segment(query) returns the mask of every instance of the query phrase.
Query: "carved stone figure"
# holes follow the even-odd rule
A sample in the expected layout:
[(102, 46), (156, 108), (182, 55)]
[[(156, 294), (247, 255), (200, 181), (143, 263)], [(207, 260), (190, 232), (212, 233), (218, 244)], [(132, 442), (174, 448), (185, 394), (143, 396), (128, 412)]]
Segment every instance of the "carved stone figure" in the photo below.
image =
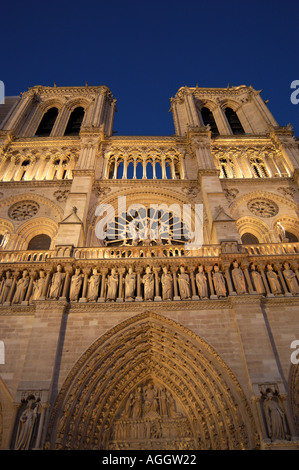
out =
[(282, 294), (280, 283), (278, 277), (278, 275), (273, 270), (273, 269), (272, 265), (268, 264), (267, 267), (267, 277), (270, 285), (271, 291), (274, 295), (278, 295)]
[(16, 292), (15, 293), (12, 302), (13, 304), (17, 304), (22, 302), (24, 300), (27, 288), (29, 284), (29, 278), (28, 271), (24, 269), (22, 276), (17, 282)]
[(171, 300), (173, 296), (173, 279), (172, 275), (168, 271), (168, 269), (165, 265), (163, 268), (163, 273), (161, 277), (162, 291), (162, 299), (165, 300)]
[(100, 275), (97, 270), (96, 268), (93, 269), (93, 273), (91, 276), (88, 280), (88, 284), (87, 299), (89, 301), (96, 301), (98, 296), (100, 280)]
[(214, 285), (216, 293), (219, 297), (225, 297), (227, 292), (226, 290), (225, 281), (223, 275), (219, 270), (219, 266), (215, 264), (213, 273), (212, 273)]
[(136, 279), (136, 275), (133, 271), (132, 267), (129, 267), (128, 273), (126, 274), (125, 281), (125, 299), (129, 300), (133, 300), (135, 297)]
[(265, 290), (262, 278), (260, 274), (256, 269), (255, 265), (253, 263), (251, 266), (251, 274), (253, 282), (254, 290), (259, 294), (264, 294), (265, 292)]
[(152, 272), (151, 273), (151, 268), (148, 266), (146, 269), (146, 273), (143, 277), (142, 281), (144, 285), (144, 300), (153, 300), (154, 294), (154, 276)]
[(32, 444), (31, 442), (35, 425), (37, 420), (38, 406), (34, 396), (29, 396), (27, 399), (27, 407), (22, 413), (19, 420), (16, 438), (14, 449), (17, 450), (29, 450)]
[(291, 293), (295, 295), (299, 295), (299, 287), (296, 275), (290, 267), (289, 263), (285, 262), (284, 264), (284, 268), (285, 268), (283, 272), (286, 282)]
[(144, 414), (145, 418), (149, 413), (157, 413), (158, 409), (157, 392), (153, 385), (154, 384), (149, 383), (146, 388), (145, 386), (144, 393)]
[(44, 271), (40, 271), (40, 277), (35, 282), (34, 280), (33, 287), (32, 300), (37, 300), (42, 296), (43, 290), (44, 285), (46, 280)]
[(189, 275), (185, 272), (185, 270), (183, 266), (180, 267), (180, 272), (178, 275), (178, 280), (180, 295), (182, 300), (190, 299), (191, 297), (190, 283), (190, 279)]
[(196, 283), (198, 291), (198, 293), (201, 299), (205, 299), (208, 298), (208, 294), (207, 279), (205, 274), (203, 270), (203, 266), (199, 264), (198, 268), (198, 272), (196, 275)]
[(81, 273), (81, 272), (80, 268), (76, 268), (75, 273), (72, 277), (71, 279), (70, 294), (70, 301), (78, 301), (79, 296), (81, 287), (83, 280), (83, 276)]
[(3, 282), (2, 287), (0, 299), (0, 303), (4, 303), (7, 297), (9, 292), (12, 285), (13, 280), (11, 275), (11, 271), (7, 271), (5, 274), (5, 278)]
[(108, 277), (107, 282), (107, 291), (106, 300), (109, 301), (115, 301), (117, 296), (118, 282), (118, 275), (114, 267), (111, 269), (111, 273)]
[(276, 399), (273, 395), (271, 391), (268, 391), (265, 399), (263, 404), (268, 431), (269, 436), (272, 441), (277, 440), (282, 440), (286, 439), (287, 433), (286, 420), (285, 415), (282, 409)]
[(246, 290), (245, 278), (242, 270), (239, 266), (238, 262), (235, 261), (234, 263), (233, 261), (232, 277), (237, 294), (243, 294), (247, 293)]
[(61, 272), (62, 269), (60, 264), (59, 266), (58, 264), (56, 273), (53, 274), (49, 294), (49, 298), (52, 299), (57, 299), (60, 297), (61, 293), (62, 285), (65, 275), (65, 274)]
[(142, 395), (142, 391), (141, 387), (138, 387), (136, 392), (134, 398), (132, 413), (132, 418), (137, 419), (135, 418), (140, 418), (142, 414), (142, 406), (143, 400)]

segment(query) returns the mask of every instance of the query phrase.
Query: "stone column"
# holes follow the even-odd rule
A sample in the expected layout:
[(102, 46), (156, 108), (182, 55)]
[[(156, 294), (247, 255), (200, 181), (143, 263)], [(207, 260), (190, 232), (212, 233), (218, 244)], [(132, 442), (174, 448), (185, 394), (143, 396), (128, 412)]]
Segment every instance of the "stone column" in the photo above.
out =
[(43, 287), (42, 296), (38, 299), (41, 300), (45, 300), (47, 296), (48, 292), (49, 283), (51, 274), (52, 272), (52, 268), (45, 269), (46, 273), (47, 272), (45, 282)]
[(263, 264), (259, 263), (258, 265), (257, 263), (257, 267), (262, 277), (263, 282), (265, 287), (267, 297), (274, 297), (274, 294), (272, 294), (269, 287), (268, 282), (266, 278), (265, 273), (264, 271), (265, 267)]
[(119, 278), (118, 294), (118, 298), (115, 300), (118, 302), (123, 302), (124, 300), (123, 288), (124, 284), (124, 278), (125, 268), (120, 268), (119, 270), (118, 268)]
[(135, 301), (141, 301), (143, 300), (142, 296), (141, 287), (141, 274), (143, 269), (141, 267), (137, 267), (136, 269), (137, 275), (137, 295), (135, 299)]
[(284, 295), (287, 296), (292, 296), (294, 295), (290, 292), (289, 292), (284, 278), (281, 271), (282, 267), (282, 264), (280, 263), (276, 263), (275, 266), (276, 269), (280, 280), (284, 291)]
[(181, 299), (178, 292), (177, 276), (176, 275), (177, 271), (177, 267), (175, 266), (171, 266), (171, 270), (173, 277), (173, 281), (174, 295), (173, 300), (181, 300)]
[(231, 263), (229, 262), (225, 262), (224, 261), (223, 266), (225, 270), (225, 277), (227, 282), (229, 293), (229, 295), (236, 295), (236, 293), (233, 289), (233, 287), (230, 274), (229, 268)]
[(162, 299), (160, 295), (160, 288), (159, 277), (160, 267), (154, 267), (153, 269), (155, 277), (155, 294), (154, 301), (161, 301)]
[(60, 298), (60, 300), (67, 300), (67, 299), (69, 295), (69, 289), (71, 276), (73, 272), (73, 268), (70, 266), (68, 266), (64, 268), (66, 274), (64, 283), (62, 295)]
[(254, 290), (251, 280), (250, 275), (248, 270), (249, 264), (250, 263), (246, 261), (242, 261), (241, 264), (241, 266), (243, 269), (244, 274), (247, 282), (249, 294), (252, 294), (257, 293)]
[(215, 293), (213, 282), (212, 278), (211, 273), (213, 269), (213, 266), (209, 265), (207, 266), (205, 266), (205, 271), (207, 272), (208, 276), (208, 280), (210, 291), (210, 299), (218, 299), (218, 297)]
[(105, 294), (106, 280), (106, 276), (108, 272), (108, 268), (103, 268), (101, 271), (102, 278), (101, 279), (101, 289), (100, 296), (97, 301), (98, 302), (105, 302)]
[(190, 272), (191, 287), (192, 291), (192, 300), (199, 300), (199, 296), (197, 294), (196, 290), (194, 274), (195, 268), (194, 266), (191, 266), (189, 270)]
[(81, 303), (87, 302), (87, 293), (88, 281), (88, 277), (90, 273), (90, 268), (84, 268), (83, 270), (84, 278), (83, 282), (82, 295), (78, 302), (82, 302)]

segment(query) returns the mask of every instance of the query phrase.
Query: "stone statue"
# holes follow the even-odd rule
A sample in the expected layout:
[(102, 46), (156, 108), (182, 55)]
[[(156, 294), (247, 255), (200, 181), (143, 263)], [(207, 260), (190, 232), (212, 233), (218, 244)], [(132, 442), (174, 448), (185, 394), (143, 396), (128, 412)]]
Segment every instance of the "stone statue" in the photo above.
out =
[(106, 300), (109, 301), (115, 301), (117, 296), (118, 282), (118, 275), (114, 267), (111, 269), (111, 273), (108, 277), (107, 282), (107, 291)]
[(251, 274), (253, 282), (254, 290), (259, 294), (264, 294), (265, 292), (265, 290), (262, 278), (260, 274), (255, 268), (256, 268), (254, 264), (252, 264), (251, 267)]
[(12, 278), (11, 271), (7, 271), (5, 274), (5, 278), (3, 282), (2, 287), (0, 299), (0, 303), (4, 303), (5, 302), (12, 285), (13, 280)]
[(281, 286), (279, 281), (278, 276), (273, 270), (273, 269), (272, 265), (268, 264), (267, 267), (267, 277), (270, 285), (271, 291), (274, 295), (281, 295), (282, 293)]
[(212, 274), (213, 276), (213, 280), (216, 293), (219, 297), (225, 297), (227, 292), (226, 291), (225, 281), (223, 275), (219, 270), (219, 266), (215, 264), (214, 269), (214, 270)]
[(126, 274), (125, 281), (125, 299), (128, 300), (133, 300), (135, 297), (136, 279), (136, 275), (133, 271), (132, 267), (129, 267), (128, 273)]
[(180, 268), (180, 272), (178, 275), (178, 280), (180, 295), (182, 300), (190, 299), (191, 298), (190, 285), (190, 280), (189, 276), (185, 271), (184, 267), (182, 265)]
[(33, 436), (33, 432), (37, 421), (38, 405), (36, 400), (34, 396), (30, 395), (27, 399), (27, 407), (22, 413), (19, 420), (16, 438), (15, 445), (15, 450), (29, 450), (32, 444), (31, 441)]
[(29, 284), (29, 278), (28, 271), (24, 269), (22, 276), (17, 282), (16, 292), (15, 293), (12, 302), (13, 304), (17, 304), (22, 302), (24, 300), (27, 288)]
[(146, 273), (143, 277), (142, 281), (144, 285), (144, 300), (153, 300), (154, 294), (154, 276), (152, 272), (151, 273), (151, 268), (148, 266), (146, 269)]
[(150, 383), (144, 390), (144, 416), (148, 415), (151, 412), (156, 413), (158, 412), (158, 408), (157, 393), (153, 385), (153, 384)]
[(286, 439), (287, 435), (287, 431), (285, 414), (271, 391), (267, 391), (265, 400), (263, 404), (265, 415), (268, 431), (269, 436), (272, 441), (277, 440), (282, 440)]
[(289, 263), (285, 262), (284, 264), (284, 268), (285, 268), (283, 272), (286, 282), (290, 291), (293, 295), (299, 295), (299, 287), (296, 275), (290, 267)]
[(62, 285), (65, 275), (65, 274), (61, 272), (62, 269), (60, 264), (59, 266), (58, 264), (56, 273), (53, 274), (49, 294), (49, 299), (57, 299), (60, 297)]
[(87, 299), (89, 301), (96, 301), (98, 296), (100, 280), (100, 275), (97, 270), (98, 269), (94, 268), (91, 276), (88, 280), (88, 284)]
[(246, 289), (245, 278), (242, 270), (239, 266), (238, 261), (233, 261), (232, 277), (237, 294), (243, 294), (247, 293)]
[(70, 301), (78, 301), (80, 293), (81, 287), (83, 280), (83, 276), (81, 273), (81, 272), (80, 268), (76, 268), (75, 273), (72, 277), (71, 279), (70, 294)]
[(163, 273), (161, 277), (162, 291), (162, 299), (165, 300), (172, 300), (173, 294), (173, 279), (172, 275), (168, 271), (167, 267), (165, 265), (163, 268)]
[(141, 387), (138, 387), (134, 397), (132, 412), (132, 417), (133, 419), (140, 418), (142, 414), (142, 404), (143, 402), (142, 391)]
[(203, 270), (203, 266), (199, 264), (198, 268), (198, 272), (196, 275), (196, 283), (198, 291), (198, 293), (201, 299), (205, 299), (208, 298), (208, 294), (207, 279), (205, 274)]
[(39, 279), (35, 280), (33, 284), (33, 291), (31, 300), (37, 300), (41, 297), (43, 292), (43, 288), (45, 284), (46, 279), (45, 276), (45, 272), (41, 270)]

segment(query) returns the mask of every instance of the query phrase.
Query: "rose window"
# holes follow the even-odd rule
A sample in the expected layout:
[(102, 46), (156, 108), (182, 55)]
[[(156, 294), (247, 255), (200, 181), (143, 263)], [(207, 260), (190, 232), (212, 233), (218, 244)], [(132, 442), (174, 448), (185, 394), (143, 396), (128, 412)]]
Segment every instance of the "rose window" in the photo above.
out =
[(265, 199), (254, 199), (256, 200), (251, 200), (247, 205), (248, 209), (255, 215), (263, 218), (267, 218), (275, 216), (278, 212), (278, 207), (273, 201)]
[(22, 201), (16, 203), (9, 208), (8, 213), (9, 217), (14, 220), (18, 221), (22, 221), (27, 220), (35, 216), (39, 209), (39, 204), (34, 201)]

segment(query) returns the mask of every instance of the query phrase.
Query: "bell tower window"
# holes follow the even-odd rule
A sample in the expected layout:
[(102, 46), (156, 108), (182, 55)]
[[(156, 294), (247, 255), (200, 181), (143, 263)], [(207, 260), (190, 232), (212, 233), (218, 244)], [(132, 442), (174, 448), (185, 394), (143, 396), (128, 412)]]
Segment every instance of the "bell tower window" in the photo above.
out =
[(65, 132), (64, 136), (70, 136), (79, 135), (80, 130), (81, 126), (84, 116), (84, 108), (80, 107), (76, 107), (72, 112), (69, 119)]
[(232, 133), (235, 135), (245, 134), (245, 132), (239, 119), (235, 111), (234, 112), (231, 108), (227, 107), (225, 110), (225, 114), (229, 124), (231, 128)]
[(52, 130), (58, 115), (58, 109), (56, 108), (50, 108), (44, 115), (40, 123), (35, 135), (39, 137), (45, 137), (50, 136)]

